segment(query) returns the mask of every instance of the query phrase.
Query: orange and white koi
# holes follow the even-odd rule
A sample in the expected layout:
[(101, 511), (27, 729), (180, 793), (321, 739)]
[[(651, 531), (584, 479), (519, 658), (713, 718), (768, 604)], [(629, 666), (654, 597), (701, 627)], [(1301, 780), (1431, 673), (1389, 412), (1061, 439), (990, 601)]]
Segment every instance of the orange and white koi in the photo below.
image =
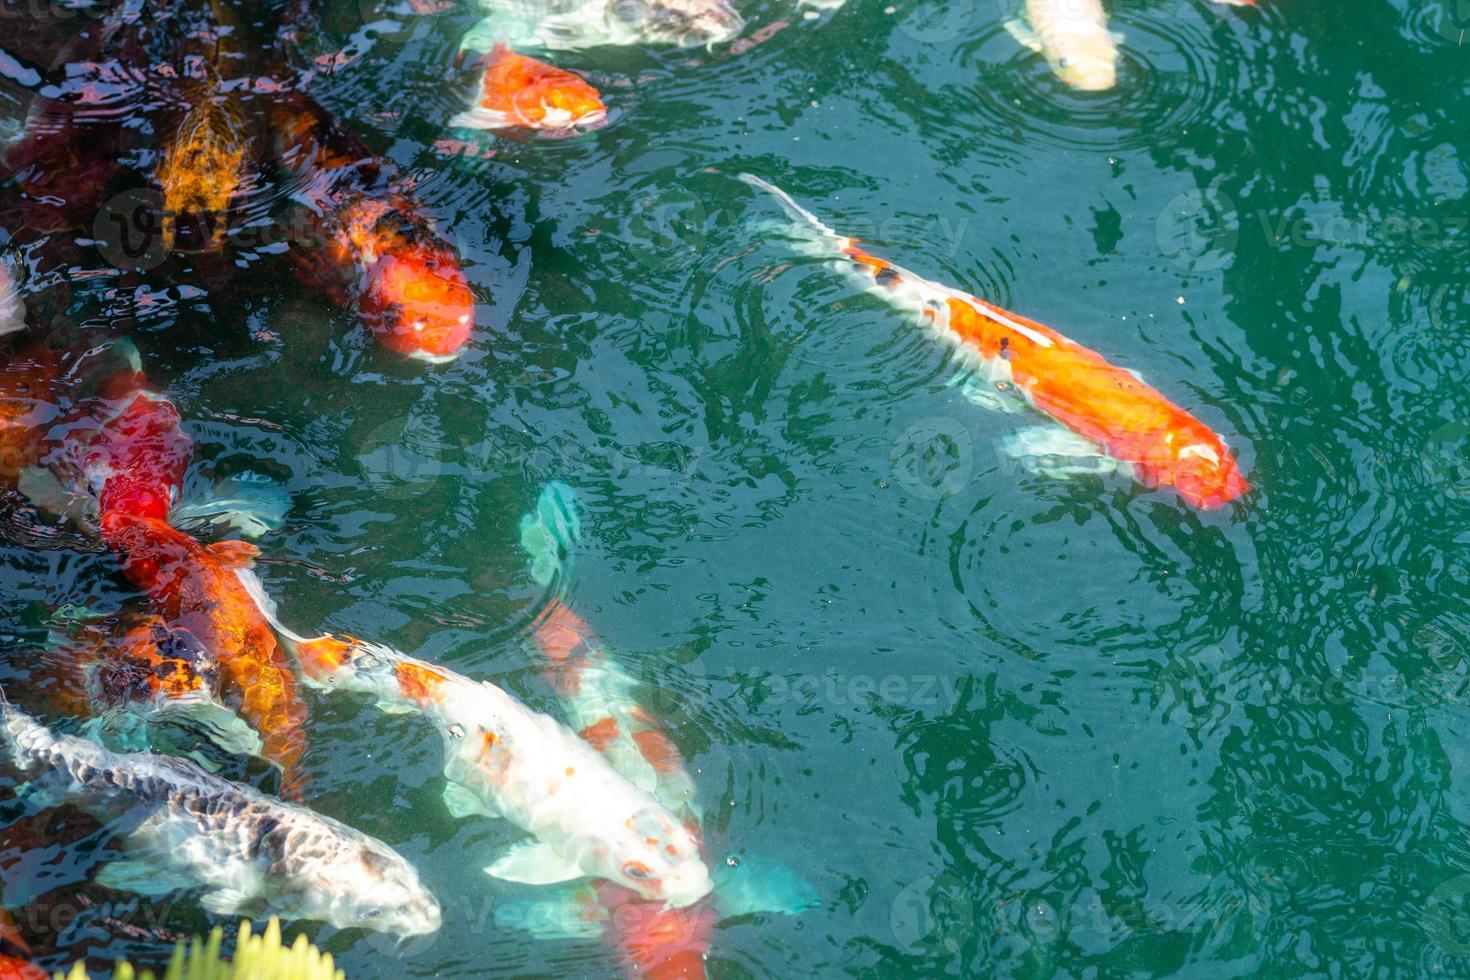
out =
[(271, 102), (271, 125), (278, 162), (294, 177), (293, 195), (305, 209), (301, 218), (312, 225), (290, 253), (300, 274), (344, 304), (355, 304), (364, 323), (385, 347), (416, 359), (442, 364), (455, 359), (467, 344), (473, 327), (474, 298), (454, 247), (438, 233), (432, 221), (406, 189), (406, 182), (390, 161), (373, 155), (363, 143), (340, 127), (319, 105), (302, 93), (286, 90)]
[(502, 129), (518, 127), (539, 130), (568, 130), (592, 128), (606, 121), (607, 111), (599, 92), (580, 75), (515, 52), (502, 43), (496, 44), (479, 79), (476, 93), (470, 108), (450, 119), (450, 125), (478, 129)]
[[(688, 829), (653, 797), (616, 772), (608, 761), (558, 721), (530, 709), (496, 685), (471, 680), (444, 667), (417, 660), (380, 645), (331, 636), (303, 639), (272, 619), (274, 627), (293, 648), (305, 676), (315, 684), (373, 695), (384, 711), (417, 711), (435, 722), (445, 743), (446, 804), (454, 816), (501, 816), (533, 836), (487, 867), (486, 874), (505, 880), (542, 885), (589, 876), (614, 881), (648, 899), (674, 907), (689, 906), (711, 891), (709, 872)], [(239, 579), (265, 611), (271, 607), (257, 578), (243, 572)]]
[(795, 232), (809, 253), (830, 259), (876, 295), (933, 327), (935, 331), (978, 362), (978, 371), (995, 397), (1014, 395), (1111, 459), (1149, 488), (1172, 487), (1191, 505), (1203, 509), (1218, 508), (1250, 490), (1223, 438), (1131, 372), (1109, 363), (1102, 355), (1076, 343), (1047, 326), (957, 290), (927, 280), (864, 250), (856, 240), (839, 235), (777, 187), (744, 173), (740, 179), (774, 196), (794, 219)]
[(651, 793), (697, 831), (698, 811), (693, 783), (681, 752), (635, 698), (635, 682), (606, 652), (589, 626), (562, 602), (554, 599), (535, 626), (534, 641), (548, 664), (547, 672), (581, 737), (610, 760), (614, 767), (643, 789)]

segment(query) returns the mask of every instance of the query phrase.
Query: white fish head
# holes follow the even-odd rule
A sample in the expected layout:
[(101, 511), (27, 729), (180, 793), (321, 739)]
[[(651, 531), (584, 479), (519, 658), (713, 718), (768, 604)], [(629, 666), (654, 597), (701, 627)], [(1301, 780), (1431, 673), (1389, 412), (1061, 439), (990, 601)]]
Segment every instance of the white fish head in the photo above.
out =
[(733, 39), (745, 28), (744, 18), (725, 0), (613, 0), (609, 7), (609, 16), (622, 30), (651, 42), (686, 46), (709, 46)]
[(1052, 52), (1049, 60), (1054, 71), (1060, 79), (1073, 88), (1083, 91), (1105, 91), (1113, 88), (1116, 82), (1118, 51), (1112, 36), (1103, 30), (1075, 34), (1062, 51)]
[(330, 909), (319, 917), (340, 928), (358, 927), (401, 937), (425, 935), (438, 931), (442, 924), (442, 912), (438, 901), (422, 884), (415, 869), (400, 855), (376, 841), (364, 841), (361, 846), (344, 853), (341, 859), (322, 869), (316, 881), (321, 896), (329, 898)]
[(664, 902), (667, 906), (678, 908), (694, 904), (714, 888), (709, 870), (700, 855), (698, 843), (690, 830), (660, 806), (652, 804), (626, 820), (621, 830), (612, 841), (594, 848), (593, 855), (597, 875), (633, 890), (647, 900)]

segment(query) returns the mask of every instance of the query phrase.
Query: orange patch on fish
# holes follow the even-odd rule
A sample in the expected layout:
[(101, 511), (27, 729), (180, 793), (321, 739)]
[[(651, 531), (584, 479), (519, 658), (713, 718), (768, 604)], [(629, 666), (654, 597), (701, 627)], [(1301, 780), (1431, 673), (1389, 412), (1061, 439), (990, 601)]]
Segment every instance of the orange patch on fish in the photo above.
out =
[[(438, 702), (438, 690), (446, 681), (444, 675), (432, 668), (419, 664), (405, 661), (397, 664), (396, 671), (400, 692), (422, 708)], [(492, 733), (487, 733), (487, 746), (494, 737)]]
[(474, 106), (471, 111), (456, 118), (457, 124), (473, 126), (479, 123), (485, 128), (522, 127), (530, 129), (564, 129), (594, 125), (606, 119), (606, 107), (597, 90), (579, 75), (515, 52), (503, 44), (497, 44), (481, 77)]
[(604, 717), (595, 723), (586, 727), (579, 733), (581, 737), (599, 752), (605, 751), (610, 744), (619, 737), (620, 731), (617, 721), (611, 717)]
[(352, 640), (343, 640), (329, 635), (303, 641), (296, 645), (297, 656), (307, 674), (318, 680), (322, 680), (341, 669), (353, 659), (355, 644)]
[(631, 735), (645, 759), (658, 771), (663, 772), (682, 771), (685, 767), (682, 755), (672, 741), (662, 732), (655, 730), (643, 730)]

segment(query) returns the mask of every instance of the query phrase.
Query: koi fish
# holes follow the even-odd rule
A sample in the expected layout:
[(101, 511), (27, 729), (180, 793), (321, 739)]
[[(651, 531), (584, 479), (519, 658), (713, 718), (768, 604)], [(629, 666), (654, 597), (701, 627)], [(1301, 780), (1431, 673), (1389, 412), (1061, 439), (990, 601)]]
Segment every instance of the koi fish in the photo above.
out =
[(606, 122), (606, 108), (597, 90), (579, 75), (515, 52), (503, 44), (497, 44), (489, 56), (489, 62), (479, 80), (477, 92), (470, 109), (453, 116), (449, 125), (467, 128), (496, 129), (519, 127), (537, 130), (587, 128)]
[(171, 400), (141, 389), (132, 393), (112, 418), (100, 425), (80, 454), (79, 469), (96, 497), (100, 514), (120, 514), (164, 520), (182, 493), (185, 474), (193, 452), (193, 443), (180, 427), (181, 418)]
[(1025, 0), (1024, 20), (1018, 18), (1007, 21), (1004, 26), (1023, 46), (1043, 55), (1056, 75), (1069, 86), (1084, 91), (1104, 91), (1115, 86), (1120, 35), (1109, 30), (1105, 13), (1099, 0)]
[[(510, 903), (496, 921), (518, 926), (542, 937), (604, 937), (632, 976), (651, 978), (702, 978), (714, 928), (721, 919), (760, 912), (794, 915), (819, 904), (813, 888), (793, 872), (777, 863), (728, 858), (717, 865), (712, 894), (685, 908), (670, 908), (640, 899), (636, 894), (607, 880), (529, 903)], [(590, 628), (557, 597), (538, 621), (533, 637), (548, 665), (548, 672), (571, 717), (584, 725), (580, 735), (606, 756), (613, 767), (636, 784), (648, 783), (655, 798), (683, 818), (691, 833), (703, 842), (695, 789), (682, 753), (635, 699), (634, 682), (596, 640)], [(544, 587), (565, 574), (581, 533), (572, 487), (552, 481), (541, 494), (536, 509), (521, 520), (521, 542), (531, 558), (531, 577)]]
[(162, 239), (165, 248), (178, 249), (179, 218), (188, 216), (209, 234), (207, 241), (189, 244), (200, 249), (216, 249), (223, 241), (227, 228), (226, 215), (233, 198), (241, 191), (245, 181), (247, 149), (247, 118), (238, 97), (213, 82), (201, 92), (183, 117), (164, 151), (153, 176), (163, 192)]
[[(86, 733), (109, 748), (131, 751), (150, 747), (165, 722), (178, 721), (193, 732), (199, 729), (214, 743), (231, 752), (256, 756), (261, 750), (260, 738), (218, 699), (222, 675), (216, 660), (193, 635), (172, 627), (155, 614), (113, 616), (70, 623), (56, 633), (45, 667), (32, 674), (33, 687), (47, 691), (49, 703), (73, 717), (88, 719)], [(168, 745), (168, 750), (179, 749), (174, 754), (188, 755), (207, 766), (206, 759), (194, 753), (194, 745)]]
[(805, 252), (835, 260), (836, 266), (897, 308), (932, 326), (936, 332), (976, 360), (985, 385), (972, 388), (969, 396), (987, 406), (1007, 408), (1014, 397), (1064, 426), (1070, 451), (1075, 452), (1078, 436), (1097, 453), (1106, 454), (1148, 488), (1173, 487), (1190, 505), (1203, 509), (1219, 508), (1250, 490), (1223, 438), (1132, 373), (1111, 364), (1099, 354), (1072, 341), (1051, 328), (954, 289), (930, 281), (863, 250), (856, 240), (838, 235), (781, 190), (756, 177), (742, 173), (741, 180), (774, 196), (790, 215)]
[(315, 102), (299, 92), (282, 92), (271, 104), (271, 121), (277, 160), (294, 180), (293, 194), (313, 227), (291, 254), (300, 275), (344, 304), (355, 304), (364, 323), (385, 347), (413, 358), (441, 364), (456, 358), (470, 338), (475, 301), (453, 246), (439, 235), (417, 201), (404, 190), (404, 180), (390, 161), (375, 156), (355, 137), (347, 133)]
[[(316, 685), (373, 695), (383, 711), (416, 711), (432, 719), (440, 730), (445, 748), (446, 804), (456, 819), (472, 815), (501, 816), (533, 836), (485, 869), (494, 878), (531, 884), (546, 884), (590, 876), (608, 879), (674, 908), (690, 905), (708, 893), (712, 883), (693, 836), (663, 805), (616, 772), (604, 758), (559, 722), (532, 710), (494, 684), (477, 681), (375, 644), (329, 635), (307, 640), (289, 631), (273, 618), (273, 625), (293, 649), (305, 676)], [(243, 570), (238, 577), (264, 610), (271, 608), (258, 579)]]
[(0, 909), (0, 980), (50, 980), (51, 975), (33, 962), (31, 951), (7, 913)]
[(488, 15), (465, 36), (460, 48), (487, 51), (500, 39), (514, 46), (569, 50), (611, 45), (672, 45), (681, 47), (712, 46), (732, 39), (744, 29), (745, 21), (727, 0), (480, 0), (480, 7)]
[(22, 474), (40, 460), (45, 444), (45, 429), (59, 416), (56, 359), (46, 348), (36, 348), (13, 357), (0, 366), (0, 485), (17, 488)]
[(305, 751), (305, 707), (298, 695), (295, 678), (267, 621), (233, 572), (248, 568), (260, 551), (252, 545), (238, 540), (205, 545), (157, 518), (113, 510), (101, 515), (102, 540), (119, 556), (125, 577), (149, 596), (157, 613), (173, 628), (187, 630), (218, 660), (231, 704), (238, 702), (240, 714), (262, 737), (261, 755), (282, 769), (280, 792), (284, 798), (302, 799), (305, 780), (298, 767)]
[(0, 696), (0, 738), (19, 768), (35, 777), (37, 792), (80, 805), (105, 820), (123, 811), (147, 814), (122, 840), (131, 856), (103, 867), (94, 880), (104, 886), (152, 896), (199, 886), (207, 889), (201, 903), (214, 914), (234, 916), (263, 906), (280, 915), (326, 922), (340, 928), (360, 927), (402, 936), (425, 935), (441, 927), (441, 909), (412, 866), (388, 846), (337, 821), (224, 780), (183, 759), (146, 753), (117, 754), (79, 737), (55, 734)]

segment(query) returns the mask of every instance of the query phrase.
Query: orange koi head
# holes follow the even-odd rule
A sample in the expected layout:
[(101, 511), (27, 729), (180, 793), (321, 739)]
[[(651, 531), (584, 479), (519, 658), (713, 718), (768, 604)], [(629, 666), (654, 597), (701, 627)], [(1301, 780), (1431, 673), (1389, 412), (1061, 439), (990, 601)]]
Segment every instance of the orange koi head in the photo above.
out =
[(1189, 424), (1177, 427), (1166, 434), (1163, 442), (1148, 449), (1133, 460), (1138, 478), (1148, 486), (1172, 486), (1190, 505), (1203, 509), (1218, 508), (1248, 492), (1251, 488), (1239, 470), (1234, 456), (1218, 436), (1191, 418)]
[(163, 520), (182, 489), (184, 476), (192, 451), (192, 442), (181, 430), (179, 413), (169, 400), (147, 392), (138, 392), (119, 415), (102, 426), (83, 454), (82, 469), (96, 491), (102, 513), (119, 512)]
[(472, 328), (474, 299), (453, 248), (433, 231), (426, 220), (414, 214), (408, 201), (400, 201), (397, 208), (382, 201), (368, 199), (349, 208), (344, 224), (346, 241), (362, 271), (359, 302), (362, 319), (386, 347), (411, 357), (441, 364), (454, 359), (468, 342)]
[(517, 127), (532, 129), (567, 129), (592, 127), (605, 122), (607, 111), (599, 92), (579, 75), (515, 52), (503, 44), (497, 44), (480, 80), (478, 92), (470, 110), (455, 117), (453, 125), (491, 129)]

